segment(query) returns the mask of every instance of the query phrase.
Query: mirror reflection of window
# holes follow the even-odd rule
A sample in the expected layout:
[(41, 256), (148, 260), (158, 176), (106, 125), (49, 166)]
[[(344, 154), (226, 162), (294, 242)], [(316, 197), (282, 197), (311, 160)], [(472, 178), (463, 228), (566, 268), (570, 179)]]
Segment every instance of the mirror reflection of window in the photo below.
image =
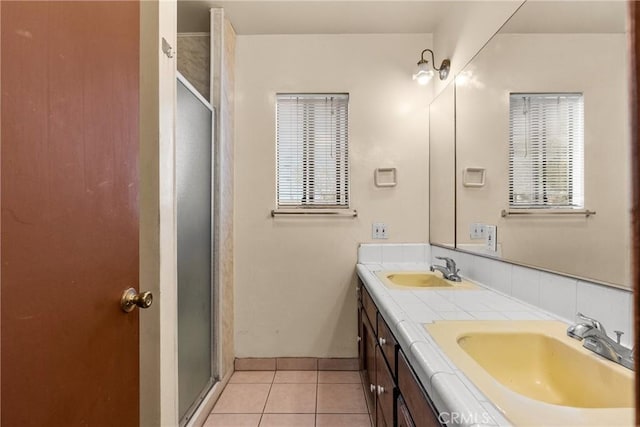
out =
[(584, 209), (584, 112), (583, 95), (574, 93), (549, 93), (541, 94), (511, 93), (510, 98), (509, 145), (509, 208), (540, 209)]

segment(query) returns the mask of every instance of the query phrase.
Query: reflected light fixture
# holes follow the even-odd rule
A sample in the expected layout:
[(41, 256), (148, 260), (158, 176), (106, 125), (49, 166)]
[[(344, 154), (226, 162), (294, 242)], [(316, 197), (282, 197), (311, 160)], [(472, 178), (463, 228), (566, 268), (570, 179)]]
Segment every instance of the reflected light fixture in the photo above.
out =
[[(413, 76), (413, 80), (417, 81), (420, 85), (426, 85), (430, 81), (434, 74), (434, 70), (439, 72), (439, 76), (440, 80), (445, 80), (449, 74), (450, 68), (450, 60), (445, 58), (439, 68), (435, 66), (435, 60), (433, 51), (430, 49), (424, 49), (421, 54), (421, 59), (417, 64), (417, 68), (416, 72)], [(432, 65), (433, 69), (429, 66), (429, 61), (424, 59), (424, 55), (427, 51), (431, 54)]]

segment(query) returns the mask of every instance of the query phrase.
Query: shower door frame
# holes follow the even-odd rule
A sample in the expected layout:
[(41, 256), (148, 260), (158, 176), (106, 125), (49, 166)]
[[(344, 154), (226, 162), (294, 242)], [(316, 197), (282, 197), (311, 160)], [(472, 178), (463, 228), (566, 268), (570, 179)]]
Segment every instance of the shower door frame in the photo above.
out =
[[(211, 328), (210, 332), (211, 346), (210, 350), (211, 362), (211, 375), (209, 384), (201, 392), (186, 412), (183, 418), (179, 419), (180, 427), (188, 425), (211, 391), (220, 380), (219, 352), (220, 348), (218, 339), (219, 301), (218, 280), (215, 279), (219, 264), (219, 258), (215, 240), (217, 219), (216, 186), (216, 175), (217, 171), (216, 162), (216, 110), (180, 72), (176, 70), (176, 85), (181, 82), (211, 113), (211, 234), (210, 238), (211, 244), (211, 269), (210, 273), (211, 295)], [(176, 292), (180, 284), (176, 282)], [(179, 350), (177, 349), (177, 357), (179, 360)], [(177, 197), (176, 199), (176, 214), (177, 212)], [(176, 334), (178, 329), (176, 324)]]

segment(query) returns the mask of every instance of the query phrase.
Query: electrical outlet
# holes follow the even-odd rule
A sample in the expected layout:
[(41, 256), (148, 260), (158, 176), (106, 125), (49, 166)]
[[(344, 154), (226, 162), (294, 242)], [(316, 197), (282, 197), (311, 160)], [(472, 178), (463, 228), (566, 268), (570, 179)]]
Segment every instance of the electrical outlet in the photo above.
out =
[(384, 223), (373, 223), (372, 226), (372, 238), (375, 239), (387, 239), (387, 225)]
[(493, 225), (485, 225), (486, 232), (485, 241), (487, 250), (495, 252), (497, 251), (497, 226)]

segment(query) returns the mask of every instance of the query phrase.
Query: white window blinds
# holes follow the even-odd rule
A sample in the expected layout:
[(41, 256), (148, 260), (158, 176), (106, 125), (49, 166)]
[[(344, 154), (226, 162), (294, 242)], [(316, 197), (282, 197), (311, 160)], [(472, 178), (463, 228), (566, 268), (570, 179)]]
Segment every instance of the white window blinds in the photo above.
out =
[(277, 204), (279, 208), (305, 207), (314, 208), (349, 208), (348, 113), (348, 94), (278, 94), (276, 107), (277, 181)]
[(519, 94), (515, 93), (510, 95), (509, 181), (509, 208), (556, 208), (575, 209), (584, 207), (584, 119), (582, 94), (562, 93), (536, 94)]

